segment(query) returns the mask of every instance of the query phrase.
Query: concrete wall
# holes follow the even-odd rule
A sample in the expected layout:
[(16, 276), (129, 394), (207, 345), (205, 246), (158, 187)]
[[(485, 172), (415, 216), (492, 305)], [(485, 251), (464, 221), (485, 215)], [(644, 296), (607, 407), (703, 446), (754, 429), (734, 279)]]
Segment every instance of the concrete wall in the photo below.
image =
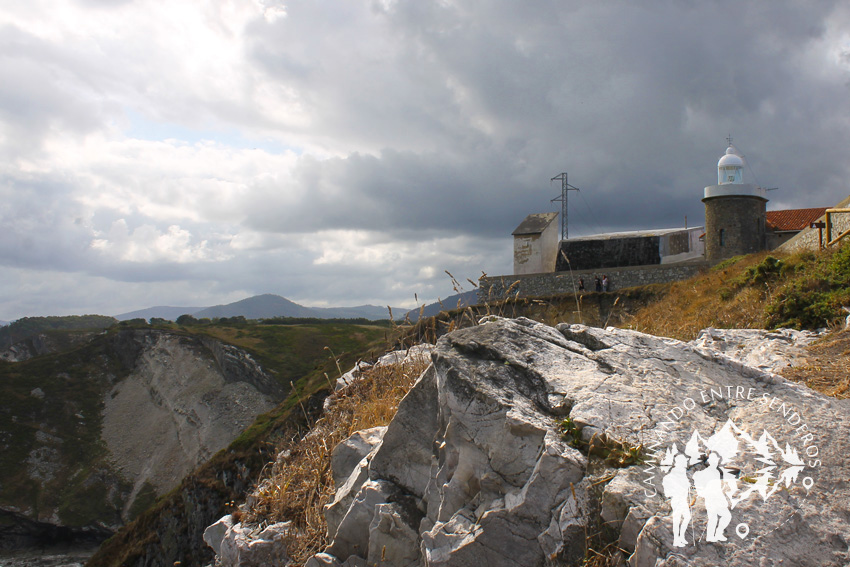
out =
[(724, 196), (703, 199), (705, 206), (705, 256), (708, 261), (714, 262), (735, 256), (758, 252), (765, 248), (766, 199), (755, 196)]
[(770, 230), (766, 230), (766, 250), (772, 250), (778, 248), (790, 240), (799, 233), (797, 232), (774, 232)]
[[(817, 229), (806, 228), (788, 241), (781, 245), (777, 250), (790, 253), (806, 250), (817, 251), (819, 248), (819, 237)], [(843, 232), (850, 229), (850, 214), (847, 213), (831, 214), (833, 225), (832, 233), (834, 238)], [(831, 208), (846, 208), (850, 207), (850, 197), (849, 197)], [(825, 228), (823, 237), (825, 242), (827, 238)], [(825, 216), (817, 220), (825, 222)]]
[(702, 226), (682, 230), (650, 232), (618, 236), (601, 235), (597, 238), (584, 238), (562, 241), (555, 266), (555, 271), (584, 270), (599, 270), (627, 266), (642, 266), (680, 262), (702, 258), (704, 251), (703, 243), (699, 238), (703, 231)]
[(666, 264), (686, 261), (700, 259), (704, 256), (704, 242), (700, 238), (704, 231), (704, 227), (694, 227), (675, 233), (662, 236), (659, 243), (659, 250), (662, 264)]
[(514, 236), (514, 274), (526, 274), (546, 272), (551, 272), (555, 270), (555, 261), (558, 251), (559, 229), (557, 223), (551, 222), (541, 234), (523, 234)]
[(692, 277), (708, 266), (705, 262), (675, 264), (608, 268), (602, 270), (586, 270), (507, 276), (484, 277), (479, 280), (478, 298), (480, 303), (503, 298), (510, 287), (510, 295), (514, 297), (519, 292), (519, 297), (537, 297), (569, 293), (573, 293), (578, 287), (579, 277), (584, 279), (586, 291), (590, 292), (594, 290), (594, 277), (605, 275), (609, 276), (609, 292), (634, 286), (683, 280)]

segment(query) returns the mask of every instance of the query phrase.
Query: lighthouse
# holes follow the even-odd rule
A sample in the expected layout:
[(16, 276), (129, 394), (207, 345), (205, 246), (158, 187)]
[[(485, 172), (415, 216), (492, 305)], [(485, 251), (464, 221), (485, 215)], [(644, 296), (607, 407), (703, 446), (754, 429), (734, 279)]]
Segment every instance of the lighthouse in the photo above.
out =
[(705, 206), (705, 256), (708, 261), (715, 262), (735, 256), (757, 252), (765, 248), (766, 190), (760, 187), (743, 182), (744, 160), (733, 144), (731, 138), (727, 138), (728, 148), (717, 164), (718, 184), (705, 187), (703, 202)]

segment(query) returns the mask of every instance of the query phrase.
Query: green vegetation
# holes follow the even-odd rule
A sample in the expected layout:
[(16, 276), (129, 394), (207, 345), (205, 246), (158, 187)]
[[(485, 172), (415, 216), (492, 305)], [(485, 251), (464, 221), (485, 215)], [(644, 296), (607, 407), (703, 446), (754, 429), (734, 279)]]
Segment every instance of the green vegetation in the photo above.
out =
[(841, 308), (850, 305), (850, 245), (845, 245), (834, 252), (817, 254), (803, 254), (789, 258), (782, 266), (781, 270), (786, 276), (786, 283), (777, 289), (767, 306), (767, 326), (773, 328), (781, 327), (806, 328), (813, 328), (836, 324), (846, 315)]
[(129, 511), (129, 516), (131, 520), (137, 517), (156, 502), (156, 494), (155, 487), (146, 481), (143, 485), (136, 497)]
[(600, 457), (609, 466), (616, 468), (622, 468), (641, 463), (645, 460), (643, 445), (634, 446), (603, 436), (594, 435), (588, 442), (582, 438), (582, 428), (567, 416), (560, 425), (563, 438), (586, 455)]
[(92, 484), (93, 479), (105, 479), (118, 486), (123, 484), (112, 470), (107, 453), (100, 440), (102, 398), (112, 379), (125, 375), (127, 371), (110, 352), (106, 342), (100, 339), (65, 352), (37, 357), (23, 362), (0, 364), (0, 502), (24, 509), (59, 511), (60, 518), (70, 526), (83, 526), (96, 519), (110, 523), (117, 521), (120, 509), (107, 502), (105, 492)]
[(84, 331), (101, 330), (112, 326), (118, 322), (115, 318), (97, 315), (79, 316), (26, 317), (13, 322), (7, 326), (0, 327), (0, 347), (8, 347), (14, 344), (25, 340), (38, 334), (56, 331)]
[[(319, 323), (279, 325), (263, 322), (247, 324), (222, 324), (182, 327), (184, 331), (199, 336), (208, 336), (239, 347), (251, 354), (265, 369), (273, 374), (280, 383), (287, 387), (320, 369), (325, 373), (324, 364), (333, 358), (334, 352), (346, 363), (352, 366), (358, 357), (373, 358), (385, 350), (390, 330), (385, 325), (340, 323), (328, 323), (321, 319)], [(329, 371), (335, 380), (337, 372), (334, 364)]]
[(841, 306), (850, 306), (850, 244), (817, 252), (803, 252), (791, 255), (764, 253), (737, 257), (724, 261), (705, 273), (685, 281), (673, 283), (662, 297), (636, 313), (627, 323), (631, 328), (658, 335), (691, 341), (702, 328), (781, 328), (812, 329), (837, 325), (846, 315)]

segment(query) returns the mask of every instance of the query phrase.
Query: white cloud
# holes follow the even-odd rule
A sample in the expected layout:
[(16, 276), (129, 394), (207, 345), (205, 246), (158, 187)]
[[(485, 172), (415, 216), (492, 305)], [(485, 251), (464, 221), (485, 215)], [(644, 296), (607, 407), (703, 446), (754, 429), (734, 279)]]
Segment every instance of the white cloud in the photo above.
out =
[[(21, 285), (4, 287), (0, 319), (77, 310), (115, 313), (161, 303), (204, 305), (271, 291), (308, 304), (412, 303), (415, 293), (424, 301), (452, 293), (444, 269), (464, 278), (510, 271), (510, 232), (527, 213), (556, 209), (549, 201), (559, 191), (548, 179), (564, 170), (583, 192), (571, 202), (570, 235), (602, 230), (672, 226), (702, 218), (701, 190), (710, 181), (726, 135), (732, 133), (762, 184), (780, 187), (773, 204), (792, 207), (831, 205), (846, 196), (850, 139), (850, 10), (842, 2), (746, 4), (730, 2), (613, 4), (578, 2), (456, 2), (211, 0), (109, 2), (96, 0), (34, 0), (0, 6), (0, 219), (6, 235), (0, 242), (0, 266)], [(89, 289), (100, 294), (85, 307)]]
[(151, 225), (141, 225), (131, 231), (123, 218), (114, 222), (107, 233), (96, 234), (91, 245), (93, 249), (106, 255), (108, 259), (136, 263), (164, 263), (223, 262), (233, 257), (226, 251), (218, 250), (207, 240), (198, 240), (187, 230), (177, 225), (170, 225), (164, 232)]

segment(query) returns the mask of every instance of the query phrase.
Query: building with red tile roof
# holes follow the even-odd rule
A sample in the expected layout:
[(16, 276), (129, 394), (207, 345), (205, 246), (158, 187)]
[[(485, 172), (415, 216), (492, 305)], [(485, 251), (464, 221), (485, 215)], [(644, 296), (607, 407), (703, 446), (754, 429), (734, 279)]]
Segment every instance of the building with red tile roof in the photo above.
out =
[(825, 215), (826, 207), (814, 207), (816, 208), (793, 209), (766, 212), (766, 249), (773, 249), (781, 245)]

